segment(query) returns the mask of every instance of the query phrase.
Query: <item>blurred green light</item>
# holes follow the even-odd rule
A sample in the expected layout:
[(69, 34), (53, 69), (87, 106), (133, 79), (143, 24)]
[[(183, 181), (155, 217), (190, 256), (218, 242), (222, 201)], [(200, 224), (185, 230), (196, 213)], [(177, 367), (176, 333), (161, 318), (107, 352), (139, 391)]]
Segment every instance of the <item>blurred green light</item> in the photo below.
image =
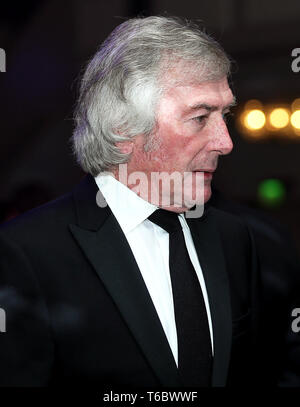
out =
[(280, 180), (276, 179), (266, 179), (259, 184), (258, 189), (258, 196), (259, 200), (264, 206), (273, 207), (277, 207), (281, 205), (284, 201), (286, 196), (286, 192), (284, 184)]

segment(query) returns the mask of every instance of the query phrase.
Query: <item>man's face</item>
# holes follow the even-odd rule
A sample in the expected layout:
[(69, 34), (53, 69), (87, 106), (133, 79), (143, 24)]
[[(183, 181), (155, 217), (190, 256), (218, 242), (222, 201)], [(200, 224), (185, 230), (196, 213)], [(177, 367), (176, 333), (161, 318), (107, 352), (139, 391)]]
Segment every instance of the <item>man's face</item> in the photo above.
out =
[[(204, 202), (211, 197), (211, 182), (213, 174), (217, 167), (219, 156), (230, 153), (233, 147), (224, 119), (224, 115), (229, 112), (230, 106), (234, 103), (234, 98), (228, 84), (227, 77), (214, 82), (208, 82), (192, 86), (191, 85), (174, 87), (168, 90), (159, 102), (157, 112), (157, 129), (154, 137), (159, 141), (159, 147), (152, 151), (144, 151), (145, 140), (142, 135), (135, 138), (132, 157), (128, 166), (129, 171), (141, 171), (145, 173), (150, 182), (151, 172), (166, 172), (170, 174), (176, 171), (182, 174), (188, 172), (192, 182), (191, 186), (185, 193), (187, 200), (194, 200), (196, 196), (196, 191), (199, 186), (196, 181), (197, 177), (205, 181), (201, 184)], [(170, 190), (173, 197), (172, 203), (176, 205), (176, 185)], [(168, 209), (174, 209), (179, 212), (186, 209), (184, 204), (179, 209), (165, 207)]]

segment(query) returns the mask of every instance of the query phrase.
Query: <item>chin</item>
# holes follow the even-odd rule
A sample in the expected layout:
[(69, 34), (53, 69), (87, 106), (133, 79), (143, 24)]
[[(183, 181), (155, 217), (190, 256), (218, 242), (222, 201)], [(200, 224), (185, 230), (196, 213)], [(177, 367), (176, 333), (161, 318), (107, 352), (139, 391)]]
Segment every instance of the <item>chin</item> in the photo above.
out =
[(193, 204), (190, 206), (197, 205), (204, 205), (211, 197), (212, 193), (211, 189), (211, 185), (210, 184), (204, 186), (204, 190), (202, 190), (202, 193), (200, 197), (198, 196), (196, 196), (200, 193), (196, 194), (196, 191), (193, 191), (191, 202)]

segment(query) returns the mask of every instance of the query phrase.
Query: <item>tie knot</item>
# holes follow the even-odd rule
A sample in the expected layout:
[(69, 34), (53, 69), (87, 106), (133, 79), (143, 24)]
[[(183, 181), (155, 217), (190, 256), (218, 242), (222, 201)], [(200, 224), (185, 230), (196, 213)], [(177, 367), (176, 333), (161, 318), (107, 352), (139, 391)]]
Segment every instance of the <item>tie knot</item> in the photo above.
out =
[(177, 213), (169, 211), (162, 209), (158, 209), (149, 216), (148, 219), (152, 222), (156, 224), (165, 230), (169, 233), (173, 232), (177, 230), (181, 230), (181, 225)]

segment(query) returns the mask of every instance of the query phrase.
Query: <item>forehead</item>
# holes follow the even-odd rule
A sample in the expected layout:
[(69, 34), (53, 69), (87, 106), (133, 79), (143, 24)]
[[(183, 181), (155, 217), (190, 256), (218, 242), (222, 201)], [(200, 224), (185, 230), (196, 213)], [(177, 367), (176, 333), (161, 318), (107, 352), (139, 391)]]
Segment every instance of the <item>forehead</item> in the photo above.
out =
[(158, 107), (158, 115), (164, 114), (170, 112), (182, 115), (186, 115), (202, 108), (203, 108), (203, 105), (211, 106), (215, 109), (220, 109), (220, 111), (234, 102), (234, 97), (230, 88), (226, 77), (216, 81), (194, 84), (190, 84), (171, 87), (168, 90), (162, 97)]

